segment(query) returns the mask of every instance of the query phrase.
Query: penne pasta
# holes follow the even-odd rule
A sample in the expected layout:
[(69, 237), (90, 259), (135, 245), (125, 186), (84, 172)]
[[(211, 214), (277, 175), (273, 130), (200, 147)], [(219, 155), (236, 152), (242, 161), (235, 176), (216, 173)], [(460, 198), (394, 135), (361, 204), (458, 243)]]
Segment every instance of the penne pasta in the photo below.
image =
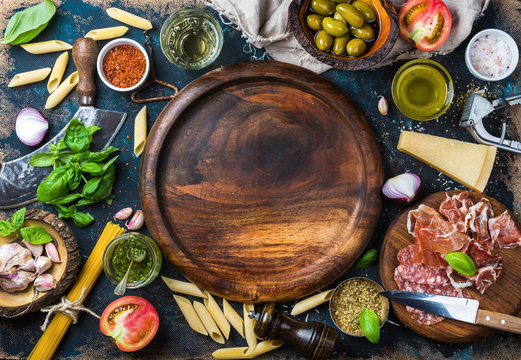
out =
[(229, 322), (242, 337), (245, 338), (244, 324), (244, 320), (243, 319), (228, 302), (226, 299), (223, 299), (223, 312), (225, 316)]
[(92, 39), (97, 41), (101, 40), (105, 40), (119, 37), (125, 34), (128, 30), (129, 29), (125, 26), (115, 26), (117, 27), (112, 27), (96, 29), (90, 31), (84, 36)]
[(174, 292), (190, 295), (198, 297), (205, 298), (206, 296), (195, 284), (170, 278), (163, 276), (161, 277), (168, 287)]
[(204, 304), (221, 331), (225, 338), (228, 339), (229, 337), (231, 326), (223, 312), (213, 297), (209, 292), (205, 291), (204, 292), (207, 296), (204, 300)]
[(257, 338), (254, 332), (255, 323), (254, 319), (249, 318), (248, 314), (252, 311), (255, 311), (254, 305), (245, 303), (243, 305), (243, 316), (245, 336), (250, 351), (254, 350), (257, 344)]
[(77, 71), (68, 76), (58, 87), (47, 99), (45, 106), (46, 110), (47, 109), (53, 108), (59, 104), (67, 95), (77, 84), (79, 80), (78, 72)]
[(17, 74), (12, 78), (7, 87), (14, 87), (29, 84), (40, 81), (44, 80), (48, 76), (52, 69), (47, 67), (26, 72)]
[(52, 93), (59, 85), (61, 81), (67, 65), (68, 61), (68, 52), (64, 52), (57, 58), (54, 65), (50, 76), (48, 81), (47, 88), (49, 93)]
[(121, 22), (125, 23), (125, 24), (146, 30), (152, 29), (152, 25), (150, 21), (138, 16), (123, 10), (116, 8), (108, 8), (106, 11), (109, 16), (114, 19)]
[(203, 335), (209, 335), (199, 316), (192, 305), (189, 300), (183, 297), (177, 295), (173, 295), (174, 299), (179, 307), (189, 326), (195, 331)]
[(216, 342), (223, 344), (226, 342), (218, 327), (211, 315), (205, 306), (201, 302), (194, 301), (193, 306), (195, 310), (202, 322), (205, 328), (209, 334), (212, 339)]
[(29, 43), (20, 45), (23, 49), (30, 53), (35, 54), (40, 54), (53, 52), (70, 50), (72, 47), (71, 45), (65, 42), (58, 40), (51, 40), (49, 41), (40, 42), (34, 43)]
[(297, 315), (307, 311), (317, 306), (330, 300), (334, 289), (324, 291), (302, 300), (296, 303), (291, 311), (291, 315)]
[(212, 353), (212, 356), (218, 359), (250, 359), (268, 352), (278, 348), (282, 346), (284, 342), (280, 340), (266, 340), (259, 343), (253, 351), (249, 351), (248, 347), (223, 348), (217, 350)]
[(143, 107), (136, 116), (134, 124), (134, 154), (137, 158), (142, 154), (145, 145), (147, 134), (147, 119), (146, 106)]

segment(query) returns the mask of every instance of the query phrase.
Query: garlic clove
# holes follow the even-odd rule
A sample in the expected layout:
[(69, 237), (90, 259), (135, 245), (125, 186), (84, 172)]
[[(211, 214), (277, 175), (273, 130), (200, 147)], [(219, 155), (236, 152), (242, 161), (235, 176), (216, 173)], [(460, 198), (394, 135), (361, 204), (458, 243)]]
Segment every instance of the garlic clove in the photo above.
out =
[(56, 247), (52, 242), (49, 242), (45, 244), (45, 247), (46, 253), (50, 260), (54, 263), (61, 263), (61, 259), (60, 258), (59, 253)]
[(383, 115), (387, 115), (388, 113), (388, 103), (385, 97), (383, 96), (381, 96), (379, 101), (378, 104), (378, 108), (379, 112)]
[(43, 245), (38, 245), (32, 244), (28, 242), (24, 239), (22, 241), (25, 246), (32, 254), (35, 258), (37, 258), (42, 255), (43, 251)]
[(137, 230), (141, 228), (144, 224), (144, 218), (143, 214), (141, 210), (137, 210), (131, 220), (126, 222), (125, 226), (130, 230)]
[(36, 274), (38, 275), (42, 274), (46, 271), (52, 266), (52, 262), (48, 257), (44, 256), (41, 256), (37, 258), (35, 262)]
[(128, 219), (131, 215), (133, 211), (134, 210), (130, 207), (128, 207), (120, 210), (114, 215), (114, 219), (119, 220), (124, 220)]
[(34, 259), (32, 257), (31, 259), (27, 261), (23, 264), (20, 266), (20, 270), (22, 270), (32, 272), (36, 272), (36, 264)]
[(37, 291), (42, 292), (48, 291), (54, 289), (56, 286), (56, 280), (51, 274), (47, 273), (46, 274), (42, 274), (37, 277), (34, 281), (34, 287)]

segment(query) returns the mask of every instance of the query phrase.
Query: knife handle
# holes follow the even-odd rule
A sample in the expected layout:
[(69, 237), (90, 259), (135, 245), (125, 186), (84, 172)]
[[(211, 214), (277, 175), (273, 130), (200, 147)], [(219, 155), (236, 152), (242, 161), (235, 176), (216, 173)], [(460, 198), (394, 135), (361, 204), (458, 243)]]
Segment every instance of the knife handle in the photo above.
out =
[(99, 52), (97, 43), (92, 38), (79, 38), (73, 43), (72, 53), (73, 59), (77, 69), (78, 70), (79, 80), (77, 87), (77, 94), (78, 92), (80, 106), (94, 106), (96, 93), (95, 76), (97, 56)]
[(478, 310), (476, 320), (476, 324), (500, 330), (521, 334), (521, 318), (501, 313), (491, 311), (483, 310)]

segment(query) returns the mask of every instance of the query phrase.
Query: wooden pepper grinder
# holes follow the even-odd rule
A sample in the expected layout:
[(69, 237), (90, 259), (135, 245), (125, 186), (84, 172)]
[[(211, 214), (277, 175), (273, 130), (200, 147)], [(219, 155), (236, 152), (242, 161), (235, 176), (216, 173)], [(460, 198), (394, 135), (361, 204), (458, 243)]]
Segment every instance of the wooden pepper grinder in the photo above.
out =
[(281, 340), (293, 346), (304, 358), (312, 360), (323, 360), (327, 359), (332, 349), (337, 337), (337, 330), (323, 324), (316, 322), (301, 322), (284, 315), (280, 305), (273, 303), (264, 304), (262, 311), (258, 314), (250, 312), (249, 316), (257, 320), (254, 330), (256, 335), (260, 338), (264, 338)]

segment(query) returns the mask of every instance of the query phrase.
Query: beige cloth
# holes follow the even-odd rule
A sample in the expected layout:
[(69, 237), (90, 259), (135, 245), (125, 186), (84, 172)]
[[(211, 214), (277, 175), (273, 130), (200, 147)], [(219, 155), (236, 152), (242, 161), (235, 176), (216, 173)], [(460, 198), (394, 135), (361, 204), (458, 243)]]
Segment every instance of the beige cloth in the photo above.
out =
[[(319, 74), (331, 68), (327, 65), (323, 64), (311, 56), (302, 48), (293, 35), (286, 32), (288, 8), (292, 0), (206, 0), (205, 3), (219, 12), (223, 21), (228, 24), (227, 18), (241, 32), (248, 42), (258, 48), (265, 48), (268, 54), (276, 60), (290, 63), (305, 67)], [(399, 37), (395, 45), (388, 55), (377, 67), (390, 64), (395, 61), (451, 53), (470, 33), (474, 22), (482, 13), (488, 5), (491, 0), (445, 0), (452, 16), (452, 25), (451, 34), (444, 44), (434, 51), (428, 52), (419, 51)], [(391, 0), (394, 5), (398, 10), (407, 0)]]

